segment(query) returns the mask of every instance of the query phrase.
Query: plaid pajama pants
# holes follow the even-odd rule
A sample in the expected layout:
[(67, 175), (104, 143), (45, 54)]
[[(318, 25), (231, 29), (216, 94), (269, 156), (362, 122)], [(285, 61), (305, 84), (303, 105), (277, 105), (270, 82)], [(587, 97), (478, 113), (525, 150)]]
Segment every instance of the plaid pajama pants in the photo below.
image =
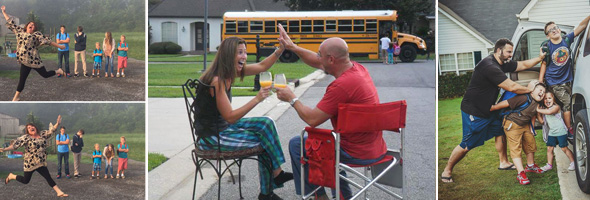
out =
[[(279, 168), (281, 164), (285, 163), (285, 159), (278, 136), (274, 121), (268, 117), (254, 117), (250, 118), (243, 118), (238, 121), (219, 133), (221, 144), (221, 151), (232, 151), (250, 148), (260, 145), (266, 152), (266, 154), (259, 155), (258, 159), (262, 160), (268, 163), (270, 161), (273, 170)], [(260, 188), (262, 194), (269, 194), (272, 190), (268, 192), (269, 176), (271, 176), (263, 165), (259, 163), (259, 168)], [(199, 142), (201, 148), (208, 148), (203, 150), (209, 150), (210, 146), (206, 145), (205, 139), (208, 143), (217, 144), (217, 138), (215, 136), (202, 139)], [(284, 187), (282, 185), (276, 185), (272, 182), (272, 189)]]

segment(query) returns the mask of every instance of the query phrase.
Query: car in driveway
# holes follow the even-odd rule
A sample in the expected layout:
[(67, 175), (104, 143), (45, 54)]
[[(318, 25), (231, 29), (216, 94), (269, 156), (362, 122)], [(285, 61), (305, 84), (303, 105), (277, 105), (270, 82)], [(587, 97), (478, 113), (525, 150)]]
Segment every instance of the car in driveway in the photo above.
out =
[[(572, 124), (575, 132), (573, 142), (573, 151), (575, 159), (575, 171), (579, 188), (584, 192), (590, 194), (590, 174), (589, 170), (590, 158), (590, 153), (587, 146), (590, 145), (590, 124), (588, 119), (590, 119), (590, 109), (589, 111), (590, 102), (590, 25), (582, 33), (575, 38), (570, 47), (571, 52), (572, 65), (574, 72), (574, 79), (572, 85), (571, 110), (572, 116)], [(514, 46), (513, 60), (520, 61), (533, 58), (539, 55), (541, 43), (547, 39), (544, 33), (544, 23), (540, 23), (524, 21), (520, 22), (512, 38)], [(538, 65), (525, 71), (509, 73), (509, 77), (523, 86), (532, 80), (539, 78), (540, 64)], [(564, 34), (573, 31), (574, 27), (565, 25), (558, 25)]]

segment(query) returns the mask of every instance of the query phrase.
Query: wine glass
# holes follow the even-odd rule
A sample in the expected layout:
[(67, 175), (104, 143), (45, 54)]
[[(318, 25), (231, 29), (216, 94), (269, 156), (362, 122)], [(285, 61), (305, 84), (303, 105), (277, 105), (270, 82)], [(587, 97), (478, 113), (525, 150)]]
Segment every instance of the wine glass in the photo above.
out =
[[(272, 85), (272, 76), (271, 72), (261, 72), (259, 75), (259, 81), (261, 88), (268, 87)], [(266, 103), (270, 102), (265, 98), (263, 102)]]
[[(286, 88), (287, 86), (287, 82), (286, 78), (284, 74), (276, 74), (275, 76), (274, 83), (274, 87), (277, 88)], [(282, 101), (278, 104), (276, 105), (280, 106), (287, 105), (287, 103)]]

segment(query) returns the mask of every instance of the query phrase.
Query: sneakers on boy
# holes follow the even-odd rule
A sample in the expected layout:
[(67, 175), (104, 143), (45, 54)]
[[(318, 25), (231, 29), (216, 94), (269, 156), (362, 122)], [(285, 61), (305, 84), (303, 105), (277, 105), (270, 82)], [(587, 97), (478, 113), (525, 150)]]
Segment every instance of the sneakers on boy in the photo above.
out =
[(117, 73), (116, 77), (120, 77), (120, 75), (121, 74)]
[(56, 179), (60, 179), (61, 177), (61, 175), (57, 175), (56, 178)]
[(573, 140), (574, 138), (574, 132), (572, 127), (571, 126), (568, 130), (569, 135), (568, 133), (568, 139)]
[(521, 185), (525, 185), (530, 184), (530, 180), (527, 177), (525, 172), (523, 171), (521, 171), (517, 176), (517, 180)]
[(541, 169), (543, 172), (543, 173), (552, 169), (552, 165), (548, 163), (543, 167), (541, 167)]
[(125, 77), (125, 74), (123, 73), (120, 75), (123, 77)]
[(573, 162), (571, 162), (568, 168), (569, 171), (574, 171), (575, 169), (575, 163)]
[(69, 174), (65, 176), (67, 177), (65, 178), (70, 179), (71, 178)]
[(526, 173), (530, 172), (539, 173), (537, 174), (543, 173), (543, 170), (538, 167), (538, 165), (534, 164), (533, 165), (533, 166), (526, 165), (525, 172), (528, 172)]
[(69, 77), (67, 78), (72, 77), (70, 73), (66, 73), (68, 74), (65, 76)]
[(116, 177), (118, 180), (120, 178), (119, 174), (117, 174)]

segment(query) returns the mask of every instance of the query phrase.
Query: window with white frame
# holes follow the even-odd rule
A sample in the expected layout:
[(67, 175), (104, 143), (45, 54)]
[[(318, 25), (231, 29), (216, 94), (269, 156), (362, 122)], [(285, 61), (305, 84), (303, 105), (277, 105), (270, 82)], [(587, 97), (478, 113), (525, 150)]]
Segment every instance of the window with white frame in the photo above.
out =
[(161, 27), (162, 29), (162, 42), (172, 42), (178, 44), (178, 26), (176, 22), (163, 22)]
[(464, 52), (466, 53), (461, 53), (443, 54), (439, 55), (439, 61), (440, 71), (441, 73), (450, 72), (460, 73), (460, 71), (462, 71), (473, 70), (475, 66), (474, 61), (474, 57), (473, 52)]

